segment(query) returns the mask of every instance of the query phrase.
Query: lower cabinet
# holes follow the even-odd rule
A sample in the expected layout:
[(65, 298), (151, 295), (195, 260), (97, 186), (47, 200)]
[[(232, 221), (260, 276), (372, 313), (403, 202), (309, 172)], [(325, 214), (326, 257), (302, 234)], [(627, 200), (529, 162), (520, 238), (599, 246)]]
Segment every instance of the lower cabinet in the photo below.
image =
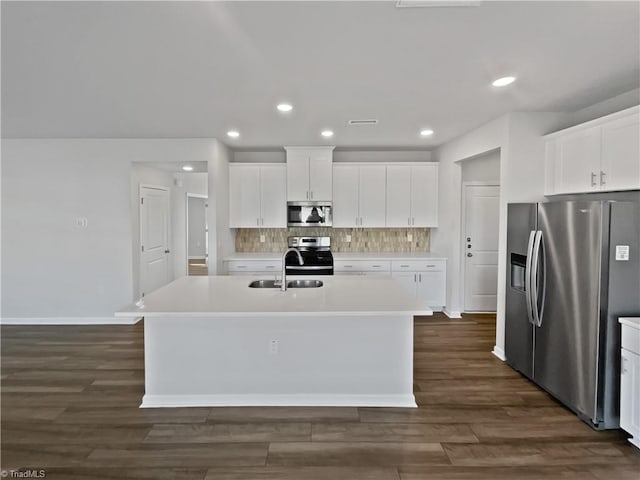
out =
[(445, 306), (446, 298), (446, 260), (433, 260), (427, 261), (422, 260), (418, 261), (392, 261), (392, 276), (397, 279), (411, 292), (433, 309), (440, 310)]
[(633, 327), (624, 323), (622, 325), (621, 373), (620, 398), (620, 427), (633, 436), (629, 441), (640, 449), (640, 322), (638, 322), (638, 327)]

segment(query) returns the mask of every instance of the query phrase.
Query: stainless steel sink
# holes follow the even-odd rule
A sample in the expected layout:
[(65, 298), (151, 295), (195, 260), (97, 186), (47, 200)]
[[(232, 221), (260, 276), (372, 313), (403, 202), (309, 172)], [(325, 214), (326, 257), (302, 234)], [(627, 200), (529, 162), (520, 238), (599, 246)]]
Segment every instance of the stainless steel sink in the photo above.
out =
[[(323, 286), (323, 282), (319, 280), (292, 280), (287, 282), (287, 288), (317, 288)], [(280, 288), (280, 282), (275, 280), (255, 280), (249, 283), (249, 288)]]
[(319, 280), (291, 280), (293, 281), (288, 281), (287, 286), (289, 288), (317, 288), (323, 286), (323, 282)]
[(250, 288), (280, 288), (280, 284), (279, 280), (276, 284), (276, 280), (253, 280), (249, 285)]

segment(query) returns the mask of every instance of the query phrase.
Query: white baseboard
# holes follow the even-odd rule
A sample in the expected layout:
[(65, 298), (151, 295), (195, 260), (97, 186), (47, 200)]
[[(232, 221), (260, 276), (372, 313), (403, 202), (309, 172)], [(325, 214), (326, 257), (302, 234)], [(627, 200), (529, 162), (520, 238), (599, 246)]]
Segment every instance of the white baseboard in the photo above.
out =
[(141, 317), (134, 318), (132, 317), (4, 317), (0, 319), (0, 325), (133, 325), (143, 318)]
[(309, 394), (300, 395), (292, 394), (250, 394), (228, 395), (223, 394), (203, 395), (154, 395), (144, 394), (140, 408), (151, 408), (164, 407), (168, 408), (185, 407), (258, 406), (285, 406), (289, 407), (310, 406), (342, 407), (346, 406), (369, 407), (393, 407), (418, 408), (413, 394), (403, 395), (371, 395)]
[(459, 311), (451, 311), (446, 308), (443, 308), (442, 311), (447, 317), (457, 319), (462, 318), (461, 316), (461, 312)]
[(492, 351), (492, 354), (504, 362), (505, 360), (506, 362), (506, 356), (504, 350), (499, 347), (495, 346), (494, 347)]

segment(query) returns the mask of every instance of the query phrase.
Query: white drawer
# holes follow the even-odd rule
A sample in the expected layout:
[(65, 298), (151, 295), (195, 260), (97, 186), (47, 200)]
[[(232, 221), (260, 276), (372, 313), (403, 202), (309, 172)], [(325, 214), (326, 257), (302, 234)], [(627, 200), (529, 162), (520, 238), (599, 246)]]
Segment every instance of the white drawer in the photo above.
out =
[(430, 271), (444, 271), (446, 262), (443, 260), (394, 260), (392, 263), (392, 269), (394, 272), (399, 271), (415, 271), (419, 272)]
[(383, 261), (369, 260), (334, 260), (334, 272), (347, 272), (351, 271), (358, 272), (382, 272), (389, 273), (391, 265), (389, 261), (381, 260)]
[(269, 272), (278, 271), (281, 267), (281, 261), (253, 260), (249, 261), (231, 261), (227, 262), (228, 270), (230, 272)]
[(621, 325), (622, 332), (621, 345), (624, 349), (640, 355), (640, 330), (634, 328), (624, 324)]

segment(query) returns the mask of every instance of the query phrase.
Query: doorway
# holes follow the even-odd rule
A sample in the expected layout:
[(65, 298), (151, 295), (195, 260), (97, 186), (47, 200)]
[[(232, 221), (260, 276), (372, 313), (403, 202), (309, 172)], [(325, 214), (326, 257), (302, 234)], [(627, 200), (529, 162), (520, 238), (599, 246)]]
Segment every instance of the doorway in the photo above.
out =
[(470, 183), (464, 183), (463, 188), (463, 260), (464, 311), (469, 312), (495, 312), (497, 307), (499, 207), (500, 189), (498, 185)]
[(202, 195), (187, 193), (186, 210), (186, 236), (187, 254), (187, 275), (208, 275), (208, 231), (207, 218), (208, 196)]
[(170, 281), (170, 251), (169, 247), (170, 229), (169, 206), (169, 189), (163, 186), (140, 185), (139, 192), (140, 245), (140, 291), (142, 296), (161, 287)]

